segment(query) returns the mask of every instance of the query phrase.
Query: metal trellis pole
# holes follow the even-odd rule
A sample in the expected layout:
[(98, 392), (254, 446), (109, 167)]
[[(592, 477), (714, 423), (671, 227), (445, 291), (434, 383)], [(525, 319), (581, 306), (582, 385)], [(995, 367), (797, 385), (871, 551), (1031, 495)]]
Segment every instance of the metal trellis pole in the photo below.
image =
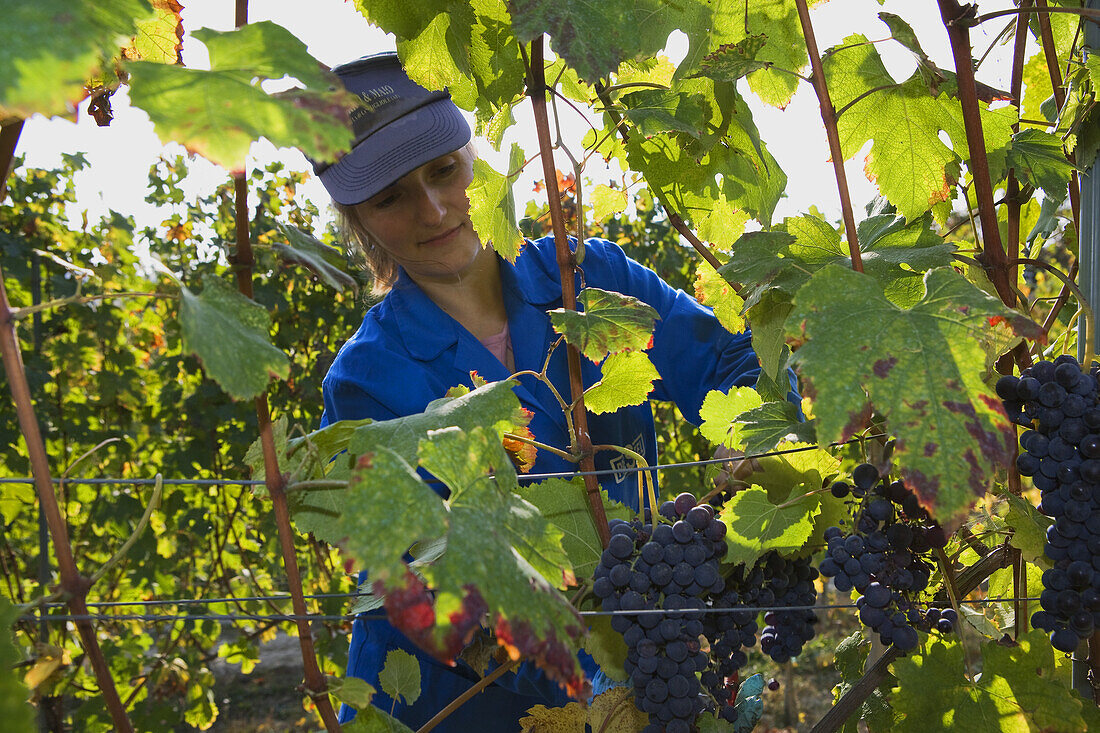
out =
[[(1079, 240), (1079, 286), (1088, 303), (1095, 306), (1100, 289), (1100, 176), (1095, 161), (1078, 161), (1084, 167), (1080, 174), (1081, 198)], [(1094, 691), (1089, 679), (1088, 644), (1083, 642), (1074, 656), (1072, 667), (1072, 686), (1087, 699), (1094, 698)], [(1083, 20), (1085, 46), (1100, 53), (1100, 25)], [(1097, 349), (1100, 344), (1095, 327), (1088, 337), (1092, 341), (1094, 353), (1100, 353)], [(1084, 343), (1080, 337), (1081, 321), (1079, 321), (1078, 358), (1084, 359)], [(1091, 9), (1100, 8), (1100, 0), (1089, 0), (1085, 6)]]

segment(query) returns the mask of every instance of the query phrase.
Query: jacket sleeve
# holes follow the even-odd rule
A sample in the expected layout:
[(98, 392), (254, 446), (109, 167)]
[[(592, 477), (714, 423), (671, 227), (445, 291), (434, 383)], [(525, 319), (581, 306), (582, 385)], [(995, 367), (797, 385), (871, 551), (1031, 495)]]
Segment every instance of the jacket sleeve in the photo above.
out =
[[(735, 386), (755, 386), (760, 370), (759, 362), (752, 348), (750, 331), (731, 333), (717, 320), (710, 308), (700, 304), (688, 294), (667, 284), (654, 272), (630, 258), (615, 243), (598, 239), (588, 239), (583, 267), (587, 284), (633, 296), (653, 307), (659, 315), (649, 356), (661, 377), (652, 396), (657, 399), (674, 401), (687, 421), (700, 424), (699, 410), (707, 393), (712, 390), (726, 391)], [(787, 398), (797, 406), (800, 402), (794, 373), (789, 371), (792, 389)]]

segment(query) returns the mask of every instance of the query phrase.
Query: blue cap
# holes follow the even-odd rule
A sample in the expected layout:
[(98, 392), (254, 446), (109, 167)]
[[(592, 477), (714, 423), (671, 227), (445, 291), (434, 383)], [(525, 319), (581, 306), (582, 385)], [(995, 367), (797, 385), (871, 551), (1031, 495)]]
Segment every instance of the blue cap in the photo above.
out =
[(446, 90), (428, 91), (411, 80), (404, 71), (396, 53), (389, 52), (370, 56), (333, 68), (347, 89), (359, 98), (359, 104), (351, 113), (354, 141), (352, 151), (334, 163), (314, 162), (314, 169), (335, 202), (345, 205), (354, 205), (369, 199), (408, 173), (442, 155), (455, 151), (468, 143), (471, 137), (470, 127)]

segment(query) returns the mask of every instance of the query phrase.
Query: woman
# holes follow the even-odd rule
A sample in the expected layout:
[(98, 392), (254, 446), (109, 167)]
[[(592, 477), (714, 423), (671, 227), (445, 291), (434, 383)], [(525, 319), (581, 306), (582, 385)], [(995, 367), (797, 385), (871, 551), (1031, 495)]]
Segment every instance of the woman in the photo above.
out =
[[(364, 58), (334, 70), (363, 103), (351, 116), (356, 136), (354, 150), (335, 164), (316, 167), (352, 235), (364, 252), (384, 300), (368, 312), (360, 329), (342, 348), (324, 381), (325, 424), (339, 420), (369, 418), (384, 420), (417, 413), (456, 384), (469, 384), (471, 370), (490, 381), (501, 380), (520, 370), (540, 371), (555, 336), (546, 312), (561, 306), (561, 286), (552, 237), (528, 242), (513, 265), (501, 259), (479, 239), (471, 223), (466, 188), (474, 176), (470, 129), (446, 92), (428, 92), (408, 79), (394, 53)], [(660, 375), (653, 397), (674, 400), (687, 420), (698, 423), (701, 402), (708, 391), (755, 384), (759, 368), (747, 333), (729, 334), (707, 309), (628, 257), (613, 243), (595, 239), (585, 242), (584, 284), (631, 295), (654, 307), (659, 315), (650, 356)], [(473, 698), (446, 720), (439, 730), (515, 731), (527, 708), (537, 704), (552, 706), (568, 702), (561, 690), (526, 665)], [(415, 730), (478, 678), (468, 667), (447, 668), (420, 654), (423, 693), (413, 706), (395, 705), (395, 715)], [(593, 443), (629, 446), (656, 464), (655, 432), (649, 403), (589, 418)], [(377, 676), (389, 649), (417, 650), (382, 618), (359, 618), (354, 626), (348, 674), (363, 677), (378, 689)], [(514, 391), (533, 416), (529, 427), (540, 442), (567, 448), (569, 439), (562, 410), (550, 390), (532, 377), (523, 377)], [(636, 484), (617, 455), (600, 453), (595, 467), (614, 471), (600, 481), (612, 498), (636, 507)], [(547, 374), (563, 394), (569, 394), (564, 349), (556, 350)], [(533, 473), (573, 471), (576, 465), (540, 450)], [(583, 379), (588, 386), (600, 379), (600, 367), (583, 359)], [(389, 710), (393, 701), (378, 693), (374, 704)], [(586, 671), (595, 672), (595, 665), (585, 657)]]

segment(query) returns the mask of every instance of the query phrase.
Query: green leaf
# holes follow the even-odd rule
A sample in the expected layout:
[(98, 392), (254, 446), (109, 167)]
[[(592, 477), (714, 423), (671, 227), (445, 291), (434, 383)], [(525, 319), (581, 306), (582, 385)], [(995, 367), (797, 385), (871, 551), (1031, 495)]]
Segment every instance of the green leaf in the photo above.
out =
[(0, 80), (0, 119), (10, 117), (28, 118), (37, 112), (47, 116), (71, 114), (77, 102), (86, 95), (85, 83), (97, 75), (134, 33), (136, 20), (146, 21), (153, 16), (147, 3), (134, 0), (102, 3), (91, 0), (27, 2), (23, 0), (0, 0), (0, 15), (4, 20), (4, 32), (0, 39), (0, 67), (6, 70)]
[(514, 261), (523, 243), (523, 238), (517, 226), (513, 189), (514, 178), (518, 175), (525, 158), (523, 150), (514, 142), (511, 149), (508, 175), (499, 174), (483, 160), (474, 160), (474, 177), (467, 191), (471, 203), (470, 214), (475, 230), (483, 243), (490, 245), (505, 259)]
[(477, 427), (491, 429), (502, 439), (505, 432), (515, 432), (529, 422), (530, 417), (522, 408), (513, 390), (515, 383), (511, 381), (489, 383), (456, 397), (444, 397), (429, 403), (424, 412), (390, 420), (372, 422), (356, 428), (348, 443), (348, 450), (356, 455), (386, 447), (396, 452), (407, 462), (414, 464), (417, 460), (419, 443), (433, 431), (453, 426), (468, 430)]
[(664, 132), (680, 131), (699, 139), (706, 130), (707, 116), (702, 103), (694, 94), (669, 90), (647, 89), (625, 94), (619, 100), (624, 106), (623, 115), (634, 124), (638, 133), (648, 137)]
[(408, 705), (414, 704), (421, 694), (421, 674), (418, 660), (412, 655), (402, 649), (393, 649), (388, 652), (383, 668), (379, 674), (379, 683), (384, 693), (394, 700), (401, 700)]
[(729, 551), (723, 562), (735, 564), (742, 563), (750, 565), (759, 557), (771, 550), (787, 555), (802, 549), (813, 530), (813, 520), (820, 510), (820, 502), (816, 495), (804, 496), (789, 502), (781, 508), (770, 502), (766, 489), (750, 488), (737, 492), (720, 512), (719, 517), (728, 527), (726, 538)]
[(196, 295), (181, 285), (180, 322), (184, 351), (196, 354), (203, 363), (206, 373), (234, 398), (240, 400), (253, 398), (265, 390), (271, 376), (285, 380), (289, 372), (288, 357), (270, 343), (270, 317), (264, 308), (239, 293), (227, 283), (215, 277), (206, 277), (202, 294)]
[[(851, 158), (870, 140), (872, 145), (865, 164), (866, 174), (906, 219), (916, 218), (941, 201), (949, 200), (952, 187), (959, 174), (959, 163), (969, 158), (960, 102), (944, 93), (932, 94), (919, 70), (905, 82), (899, 84), (888, 73), (875, 47), (861, 34), (844, 38), (839, 50), (825, 55), (824, 68), (834, 107), (842, 111), (837, 122), (844, 158)], [(985, 109), (981, 114), (987, 150), (996, 150), (1008, 143), (1016, 117), (1014, 109), (992, 111)], [(948, 136), (950, 146), (940, 139), (941, 132)]]
[(339, 700), (359, 710), (366, 709), (369, 705), (376, 690), (364, 680), (354, 677), (339, 678), (326, 675), (327, 691)]
[(346, 733), (413, 733), (411, 729), (400, 721), (392, 717), (385, 711), (373, 706), (368, 706), (359, 710), (355, 718), (348, 723), (342, 724), (342, 730)]
[[(762, 37), (767, 41), (754, 55), (754, 60), (768, 66), (748, 74), (749, 87), (766, 103), (781, 108), (787, 107), (800, 81), (789, 72), (800, 72), (808, 61), (795, 0), (765, 0), (749, 3), (738, 0), (716, 0), (695, 11), (688, 7), (695, 30), (687, 31), (690, 48), (677, 70), (677, 77), (689, 76), (700, 71), (706, 58), (726, 45), (741, 43), (752, 37)], [(807, 4), (812, 7), (821, 0), (812, 0)]]
[[(578, 578), (589, 578), (598, 564), (603, 548), (591, 516), (586, 490), (580, 478), (570, 481), (554, 478), (541, 482), (519, 487), (518, 492), (520, 496), (538, 508), (541, 514), (562, 532), (562, 546)], [(610, 500), (605, 490), (600, 490), (607, 518), (629, 520), (634, 514), (628, 507)]]
[(797, 407), (784, 399), (764, 403), (758, 407), (743, 412), (739, 417), (741, 424), (741, 435), (746, 453), (750, 455), (770, 451), (785, 439), (806, 443), (816, 443), (813, 424), (800, 421)]
[(770, 63), (755, 59), (768, 40), (766, 34), (748, 36), (736, 43), (723, 44), (716, 50), (703, 58), (696, 76), (701, 75), (718, 81), (733, 82), (755, 71), (769, 67)]
[(277, 224), (277, 229), (287, 239), (286, 243), (277, 243), (272, 247), (283, 259), (301, 264), (315, 274), (331, 287), (341, 292), (346, 288), (357, 291), (357, 281), (346, 272), (347, 259), (342, 252), (321, 242), (310, 234), (292, 225)]
[(613, 188), (605, 184), (601, 184), (594, 187), (589, 194), (592, 206), (592, 217), (595, 222), (603, 222), (614, 214), (623, 212), (627, 205), (627, 194), (625, 190)]
[(748, 387), (735, 387), (724, 393), (714, 389), (705, 396), (700, 412), (701, 423), (700, 431), (711, 443), (735, 449), (743, 449), (744, 439), (739, 417), (747, 411), (761, 406), (762, 400), (756, 391)]
[(1012, 546), (1018, 548), (1026, 561), (1048, 567), (1050, 563), (1044, 552), (1047, 529), (1053, 524), (1053, 520), (1038, 512), (1030, 502), (1007, 491), (1002, 494), (1008, 505), (1008, 511), (1004, 518), (1007, 525), (1014, 530), (1010, 541)]
[(751, 336), (753, 348), (761, 367), (757, 380), (756, 389), (766, 401), (784, 400), (791, 389), (787, 367), (791, 351), (785, 341), (784, 324), (791, 310), (790, 295), (777, 290), (773, 290), (765, 293), (755, 305), (747, 311), (748, 319), (752, 323)]
[(642, 404), (653, 389), (653, 383), (661, 377), (644, 351), (628, 351), (609, 355), (601, 366), (602, 378), (584, 392), (585, 407), (594, 414), (601, 414), (613, 412), (623, 407)]
[[(229, 170), (243, 170), (250, 143), (261, 136), (277, 146), (298, 148), (314, 159), (331, 160), (350, 149), (352, 140), (345, 110), (355, 99), (309, 55), (304, 44), (287, 30), (269, 21), (260, 21), (229, 32), (202, 31), (196, 33), (210, 50), (211, 70), (204, 71), (142, 61), (128, 62), (132, 101), (149, 115), (162, 142), (175, 141)], [(307, 86), (270, 96), (259, 85), (262, 80), (280, 79), (287, 74)]]
[(773, 212), (786, 186), (786, 176), (761, 139), (747, 104), (740, 98), (734, 85), (702, 78), (675, 81), (674, 91), (689, 93), (708, 103), (707, 134), (700, 139), (681, 133), (662, 133), (648, 138), (640, 134), (632, 135), (626, 146), (630, 167), (644, 175), (649, 186), (678, 214), (696, 223), (700, 231), (708, 230), (707, 236), (724, 248), (730, 246), (726, 240), (712, 237), (721, 229), (717, 222), (744, 222), (736, 215), (741, 211), (769, 227)]
[(892, 38), (905, 47), (921, 60), (927, 60), (927, 56), (923, 50), (911, 26), (898, 15), (887, 12), (879, 12), (878, 17), (889, 27)]
[(981, 379), (986, 367), (986, 351), (1002, 353), (1022, 336), (1035, 337), (1039, 326), (977, 289), (951, 269), (934, 269), (925, 275), (926, 296), (909, 310), (890, 303), (872, 278), (831, 265), (817, 273), (796, 295), (794, 312), (788, 322), (788, 333), (809, 339), (794, 356), (802, 364), (807, 393), (814, 397), (819, 441), (845, 440), (864, 427), (868, 399), (887, 419), (889, 431), (897, 438), (894, 457), (907, 484), (917, 492), (925, 508), (945, 523), (966, 510), (976, 496), (984, 494), (996, 473), (1012, 460), (1015, 435), (998, 399)]
[(963, 653), (960, 643), (939, 641), (925, 646), (926, 654), (897, 660), (891, 667), (900, 684), (893, 697), (894, 706), (900, 716), (897, 731), (925, 731), (944, 726), (957, 730), (987, 730), (992, 720), (1001, 731), (1022, 731), (1039, 730), (1067, 733), (1086, 729), (1081, 713), (1081, 702), (1063, 682), (1054, 679), (1053, 651), (1044, 633), (1034, 630), (1018, 639), (1016, 645), (988, 641), (982, 644), (982, 673), (975, 683), (964, 676)]
[(33, 730), (35, 726), (33, 709), (26, 703), (29, 692), (13, 667), (22, 660), (20, 653), (14, 642), (11, 629), (20, 611), (6, 598), (0, 595), (0, 654), (0, 712), (7, 728), (14, 731), (26, 731)]
[(559, 309), (548, 311), (555, 331), (565, 337), (566, 341), (578, 347), (583, 354), (595, 363), (601, 362), (607, 354), (635, 350), (645, 350), (651, 345), (653, 328), (658, 315), (652, 307), (633, 297), (596, 288), (587, 288), (578, 293), (578, 301), (584, 312)]
[[(851, 258), (848, 246), (833, 227), (815, 216), (806, 215), (785, 220), (786, 232), (756, 232), (745, 234), (739, 239), (729, 260), (719, 271), (727, 280), (752, 284), (741, 293), (748, 307), (754, 307), (770, 289), (792, 295), (818, 271), (830, 264), (851, 268)], [(912, 305), (923, 295), (922, 275), (925, 270), (952, 264), (951, 253), (956, 249), (931, 230), (931, 215), (923, 216), (908, 224), (902, 218), (884, 214), (870, 217), (859, 224), (857, 231), (865, 273), (875, 278), (883, 287), (889, 299), (899, 305)]]
[(416, 541), (436, 539), (447, 534), (449, 518), (440, 498), (399, 455), (385, 448), (380, 448), (375, 452), (362, 455), (346, 490), (340, 493), (341, 511), (313, 530), (318, 539), (339, 545), (360, 563), (360, 567), (369, 570), (369, 577), (375, 581), (392, 582), (405, 576), (404, 555)]
[[(546, 33), (550, 35), (552, 49), (577, 71), (582, 80), (594, 82), (616, 71), (623, 61), (650, 58), (664, 47), (669, 33), (679, 28), (680, 14), (676, 6), (654, 0), (630, 0), (626, 2), (593, 4), (579, 0), (515, 0), (510, 4), (516, 38), (525, 44)], [(695, 5), (697, 0), (687, 0), (686, 5)]]
[(629, 679), (624, 669), (624, 665), (628, 650), (621, 634), (611, 629), (611, 616), (597, 616), (591, 618), (587, 637), (584, 642), (583, 648), (592, 656), (606, 676), (616, 681), (625, 681)]
[(1042, 189), (1048, 198), (1059, 204), (1065, 200), (1068, 190), (1068, 183), (1075, 167), (1066, 158), (1060, 138), (1047, 132), (1031, 129), (1025, 129), (1014, 135), (1007, 152), (1006, 167), (1012, 168), (1020, 181), (1037, 188)]
[(745, 328), (745, 318), (741, 315), (744, 305), (744, 301), (729, 282), (705, 260), (696, 265), (695, 296), (698, 302), (711, 308), (719, 321), (730, 333), (742, 333)]

